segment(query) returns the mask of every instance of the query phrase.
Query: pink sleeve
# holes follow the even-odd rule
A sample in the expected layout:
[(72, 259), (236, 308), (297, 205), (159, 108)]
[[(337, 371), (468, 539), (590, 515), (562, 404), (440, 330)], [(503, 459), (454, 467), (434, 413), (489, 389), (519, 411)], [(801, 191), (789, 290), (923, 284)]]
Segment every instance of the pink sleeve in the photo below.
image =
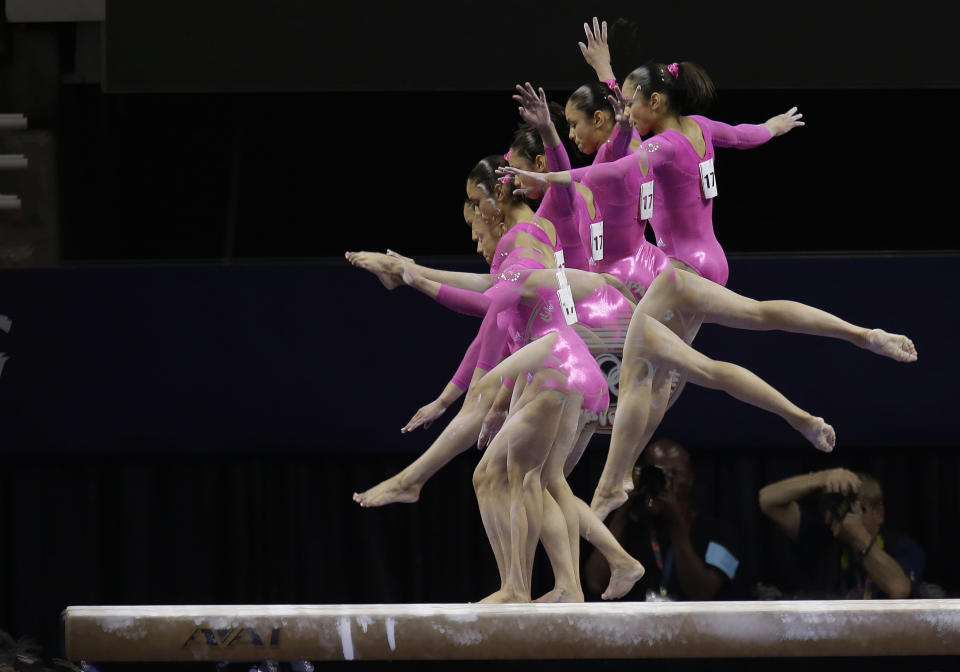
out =
[(456, 372), (450, 381), (463, 391), (468, 390), (474, 371), (477, 366), (477, 363), (481, 342), (479, 334), (469, 346)]
[(657, 135), (643, 142), (636, 153), (645, 157), (649, 165), (648, 174), (652, 171), (673, 161), (675, 156), (675, 147), (671, 141), (662, 135)]
[(696, 117), (698, 121), (708, 128), (712, 136), (713, 146), (720, 147), (742, 149), (748, 149), (756, 147), (765, 143), (772, 138), (771, 133), (764, 125), (750, 124), (742, 124), (734, 126), (702, 117)]
[(592, 166), (586, 166), (570, 170), (571, 178), (573, 182), (582, 182), (584, 177)]
[[(480, 328), (479, 336), (482, 342), (477, 367), (489, 371), (499, 362), (507, 344), (507, 331), (499, 326), (498, 317), (501, 312), (515, 308), (521, 299), (525, 277), (529, 274), (529, 270), (525, 271), (507, 270), (498, 282), (483, 294), (490, 299), (490, 304)], [(508, 277), (516, 273), (512, 279)]]
[(640, 166), (641, 155), (631, 154), (613, 162), (594, 164), (589, 169), (589, 185), (593, 192), (597, 201), (602, 204), (621, 205), (628, 205), (632, 202), (636, 202), (640, 191), (640, 186), (643, 176)]
[[(550, 221), (556, 229), (559, 246), (563, 251), (566, 267), (587, 269), (587, 255), (584, 250), (579, 228), (579, 209), (581, 205), (575, 184), (564, 185), (553, 183), (545, 195), (537, 214)], [(562, 145), (555, 147), (545, 147), (549, 170), (554, 171), (570, 170), (569, 158)]]
[(640, 137), (634, 129), (629, 132), (623, 131), (617, 123), (613, 132), (607, 142), (599, 147), (593, 162), (594, 164), (611, 162), (619, 159), (630, 153), (630, 144), (635, 138), (639, 141)]
[(486, 313), (490, 302), (488, 298), (479, 292), (453, 287), (446, 285), (442, 285), (436, 297), (437, 302), (457, 312), (482, 318)]
[(497, 317), (499, 312), (492, 306), (486, 315), (480, 329), (478, 336), (481, 342), (476, 367), (487, 371), (492, 370), (499, 362), (506, 346), (507, 334), (499, 328)]
[[(556, 147), (544, 147), (549, 171), (554, 172), (571, 171), (571, 164), (562, 143)], [(575, 188), (572, 183), (568, 185), (552, 184), (549, 189), (546, 196), (552, 199), (558, 207), (572, 210), (575, 196)]]

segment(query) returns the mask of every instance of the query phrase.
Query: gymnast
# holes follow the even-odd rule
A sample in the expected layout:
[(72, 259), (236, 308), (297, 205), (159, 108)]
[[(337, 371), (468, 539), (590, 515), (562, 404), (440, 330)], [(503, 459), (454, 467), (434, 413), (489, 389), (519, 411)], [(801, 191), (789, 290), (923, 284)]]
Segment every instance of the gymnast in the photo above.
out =
[[(641, 297), (655, 277), (670, 265), (669, 258), (644, 237), (645, 222), (638, 220), (638, 193), (624, 187), (624, 181), (607, 177), (610, 173), (579, 169), (583, 177), (582, 182), (546, 182), (548, 196), (555, 194), (557, 202), (562, 197), (567, 209), (577, 211), (578, 236), (570, 232), (558, 222), (557, 231), (565, 250), (569, 239), (580, 245), (585, 239), (589, 254), (587, 267), (567, 261), (567, 266), (611, 275), (624, 284), (635, 297)], [(551, 174), (570, 170), (570, 164), (548, 111), (544, 89), (537, 91), (527, 82), (524, 87), (516, 86), (519, 94), (513, 97), (519, 103), (521, 117), (541, 134)], [(536, 173), (542, 174), (547, 171), (527, 169), (513, 161), (510, 170), (526, 193), (538, 194), (543, 191), (544, 178), (540, 175), (530, 178)], [(594, 179), (595, 175), (606, 179)], [(555, 166), (564, 166), (559, 171)]]
[[(787, 330), (839, 338), (901, 361), (916, 360), (916, 350), (907, 337), (857, 327), (823, 312), (792, 302), (755, 302), (731, 293), (718, 292), (717, 286), (683, 275), (670, 274), (680, 281), (672, 283), (674, 291), (661, 291), (659, 296), (641, 300), (639, 310), (658, 319), (690, 342), (704, 320), (742, 328)], [(704, 248), (710, 248), (710, 238), (716, 243), (709, 217), (710, 200), (704, 208), (696, 206), (702, 199), (695, 179), (678, 171), (673, 160), (674, 146), (655, 137), (643, 144), (637, 153), (614, 162), (590, 167), (587, 171), (603, 184), (623, 185), (616, 195), (622, 199), (625, 192), (638, 195), (649, 168), (655, 176), (659, 165), (667, 178), (655, 193), (654, 222), (658, 212), (670, 215), (667, 220), (674, 223), (693, 218), (698, 227), (679, 227), (688, 232), (700, 232)], [(634, 432), (616, 427), (636, 424), (628, 420), (634, 412), (647, 412), (648, 403), (630, 404), (633, 385), (622, 385), (610, 457), (592, 504), (602, 517), (626, 499), (625, 478), (644, 444)], [(624, 88), (634, 101), (630, 106), (630, 121), (643, 133), (651, 128), (650, 119), (657, 117), (648, 109), (662, 106), (659, 122), (682, 126), (678, 115), (670, 113), (669, 97), (655, 92), (645, 100), (639, 93), (644, 72), (659, 71), (656, 66), (637, 69), (628, 77)], [(729, 145), (736, 136), (747, 141), (774, 137), (802, 124), (793, 110), (768, 120), (765, 125), (731, 127), (699, 117), (694, 127), (709, 129), (700, 139), (708, 145), (711, 129)], [(688, 64), (662, 68), (674, 81), (673, 70), (687, 73), (693, 81), (694, 98), (706, 99), (712, 96), (712, 85), (698, 67)], [(718, 242), (714, 247), (715, 254), (693, 255), (706, 262), (699, 269), (710, 268), (715, 279), (726, 281), (726, 261)], [(566, 173), (538, 174), (527, 173), (524, 177), (564, 184), (584, 173), (584, 169)], [(620, 379), (644, 378), (645, 367), (633, 369), (626, 352)], [(607, 198), (609, 189), (595, 188), (600, 209), (607, 207), (600, 194)], [(656, 418), (644, 418), (638, 423), (652, 429), (660, 421)], [(681, 136), (676, 144), (693, 152), (691, 142)], [(688, 103), (685, 90), (673, 95)], [(690, 208), (675, 207), (675, 202), (686, 203)], [(624, 442), (630, 443), (631, 449), (624, 454)], [(680, 260), (673, 260), (678, 267), (688, 266)], [(518, 174), (517, 169), (506, 169), (506, 174)], [(668, 136), (680, 136), (672, 127)]]
[[(749, 371), (733, 364), (713, 361), (696, 352), (662, 324), (637, 311), (631, 323), (631, 332), (635, 337), (642, 329), (642, 338), (628, 339), (632, 355), (645, 366), (645, 378), (635, 383), (647, 389), (646, 402), (651, 415), (656, 415), (658, 408), (665, 408), (669, 398), (671, 378), (677, 375), (686, 375), (691, 382), (715, 389), (722, 389), (737, 398), (780, 415), (821, 450), (830, 450), (833, 446), (833, 430), (829, 425), (792, 404), (781, 394)], [(484, 514), (484, 521), (496, 553), (496, 539), (500, 539), (502, 553), (497, 556), (502, 569), (510, 563), (501, 563), (501, 558), (509, 557), (503, 537), (505, 525), (496, 523), (506, 514), (496, 512), (496, 497), (488, 495), (491, 488), (495, 491), (501, 490), (510, 470), (501, 451), (484, 458), (475, 475), (475, 484)], [(559, 310), (543, 310), (540, 305), (549, 305), (553, 287), (549, 287), (554, 271), (534, 270), (532, 264), (518, 266), (511, 265), (502, 274), (493, 292), (507, 292), (502, 287), (506, 282), (512, 289), (522, 280), (522, 288), (511, 290), (524, 300), (536, 302), (533, 309), (513, 318), (512, 324), (530, 324), (529, 313), (559, 319)], [(562, 478), (562, 470), (556, 469), (557, 487), (567, 491), (560, 495), (550, 493), (557, 500), (572, 531), (584, 534), (580, 512), (573, 504), (570, 509), (564, 508), (563, 497), (573, 497)], [(604, 282), (599, 275), (571, 270), (566, 272), (571, 287), (579, 294), (587, 293), (590, 283)], [(517, 576), (522, 576), (505, 569), (504, 587), (490, 599), (498, 600), (508, 594), (516, 600), (518, 586), (526, 585)], [(434, 295), (440, 291), (439, 283), (412, 276), (408, 281), (421, 290)], [(515, 380), (518, 376), (511, 361), (520, 355), (515, 353), (486, 377), (495, 377), (508, 370)], [(531, 462), (528, 455), (523, 473), (537, 472), (542, 480), (547, 459)], [(528, 524), (539, 525), (542, 503), (535, 503), (533, 511), (526, 510)], [(513, 501), (519, 497), (516, 469), (509, 476)], [(567, 466), (567, 453), (558, 453), (555, 464)], [(488, 332), (498, 320), (485, 316), (484, 329)], [(558, 584), (557, 592), (561, 592), (561, 577), (572, 575), (556, 569)], [(557, 444), (556, 450), (565, 450), (572, 443), (569, 438)], [(649, 436), (649, 429), (641, 424), (637, 429), (640, 436)], [(568, 345), (566, 349), (553, 349), (555, 357), (573, 350)], [(497, 341), (486, 340), (487, 347), (497, 350)], [(564, 422), (570, 429), (577, 425), (569, 416)], [(531, 550), (525, 555), (512, 545), (512, 552), (526, 558)], [(572, 599), (568, 591), (557, 596), (561, 599)], [(491, 361), (478, 364), (479, 368), (492, 367)], [(670, 269), (662, 277), (682, 272)], [(520, 535), (529, 545), (532, 541), (521, 531)], [(537, 322), (538, 326), (547, 329), (554, 327), (553, 322), (545, 326)], [(577, 548), (576, 541), (571, 539), (571, 553)], [(546, 334), (541, 332), (530, 335), (542, 339)], [(499, 488), (490, 485), (490, 481), (500, 484)], [(547, 426), (553, 427), (552, 420), (547, 420)], [(527, 498), (535, 496), (525, 490)], [(534, 487), (532, 483), (526, 483), (526, 488)], [(510, 414), (523, 407), (519, 405)], [(503, 327), (505, 333), (511, 330)]]
[(636, 155), (595, 167), (601, 173), (606, 170), (629, 182), (639, 196), (646, 164), (653, 180), (653, 211), (650, 220), (658, 244), (677, 267), (694, 272), (724, 286), (729, 276), (728, 262), (713, 230), (712, 213), (713, 199), (717, 194), (714, 167), (715, 147), (753, 148), (805, 124), (795, 107), (760, 124), (742, 124), (734, 126), (714, 121), (695, 113), (707, 109), (716, 97), (713, 83), (702, 68), (691, 62), (667, 64), (650, 63), (631, 72), (625, 80), (623, 90), (630, 121), (641, 136), (653, 135), (643, 142)]
[[(657, 392), (648, 396), (649, 406), (664, 408), (669, 395), (670, 379), (677, 374), (688, 374), (691, 369), (697, 369), (698, 375), (694, 377), (694, 382), (727, 390), (738, 397), (779, 414), (803, 433), (822, 449), (832, 448), (832, 430), (819, 419), (805, 413), (791, 404), (774, 390), (750, 373), (737, 366), (709, 361), (694, 351), (654, 320), (646, 319), (648, 332), (645, 343), (639, 352), (648, 367), (648, 379), (640, 383)], [(568, 271), (571, 287), (577, 288), (575, 293), (585, 295), (593, 291), (590, 287), (583, 288), (583, 283), (604, 281), (599, 276)], [(434, 281), (425, 281), (421, 278), (410, 282), (435, 298), (444, 288)], [(529, 278), (544, 282), (543, 272), (547, 282), (552, 272), (545, 271), (531, 272)], [(451, 296), (448, 300), (452, 307), (470, 312), (451, 300), (461, 291), (450, 287)], [(542, 251), (525, 256), (529, 261), (538, 256), (541, 261), (549, 259), (549, 253)], [(565, 467), (564, 472), (569, 473), (570, 466), (562, 461), (557, 461)], [(482, 479), (478, 478), (478, 493), (482, 487)], [(606, 597), (614, 597), (614, 591), (608, 591)], [(635, 317), (632, 326), (641, 322)], [(480, 240), (481, 246), (485, 241), (481, 234)], [(510, 254), (504, 250), (498, 256)], [(563, 573), (557, 572), (558, 582)], [(656, 291), (650, 296), (658, 296)]]
[[(466, 182), (466, 193), (470, 209), (472, 235), (491, 266), (491, 274), (452, 273), (415, 265), (410, 268), (419, 276), (441, 283), (444, 287), (483, 291), (489, 289), (511, 247), (506, 244), (497, 249), (501, 238), (523, 221), (514, 238), (524, 250), (536, 250), (553, 261), (556, 243), (556, 233), (549, 221), (537, 218), (530, 206), (506, 184), (499, 181), (495, 173), (496, 168), (507, 164), (502, 157), (492, 156), (482, 160), (471, 170)], [(423, 454), (399, 473), (362, 493), (355, 493), (354, 498), (361, 506), (370, 507), (399, 502), (415, 502), (424, 483), (452, 458), (476, 443), (483, 420), (502, 386), (488, 381), (484, 386), (475, 385), (484, 371), (476, 371), (469, 362), (476, 357), (480, 342), (475, 341), (454, 377), (437, 400), (420, 409), (402, 431), (407, 432), (433, 421), (466, 390), (466, 398), (458, 414)], [(401, 259), (373, 253), (347, 253), (351, 263), (374, 273), (387, 286), (403, 283), (400, 277)], [(444, 305), (450, 291), (444, 288), (435, 298)]]
[[(506, 199), (511, 186), (497, 181), (490, 167), (498, 159), (491, 157), (479, 163), (468, 183), (468, 195), (476, 205), (476, 215), (472, 220), (473, 236), (485, 258), (493, 262), (491, 271), (499, 271), (502, 264), (534, 264), (542, 268), (554, 262), (554, 249), (545, 231), (531, 222), (519, 222), (506, 233), (504, 211), (523, 212), (524, 208)], [(624, 594), (643, 573), (642, 567), (624, 551), (582, 500), (575, 499), (563, 479), (579, 458), (592, 431), (573, 424), (579, 431), (560, 442), (564, 453), (556, 453), (544, 475), (544, 485), (555, 491), (575, 521), (570, 526), (572, 535), (583, 534), (607, 557), (611, 567), (611, 581), (605, 595), (611, 598)], [(363, 506), (376, 506), (396, 501), (415, 501), (421, 482), (409, 500), (402, 496), (408, 474), (425, 474), (423, 481), (477, 439), (477, 418), (490, 404), (499, 381), (486, 378), (480, 383), (472, 386), (460, 414), (425, 453), (404, 471), (367, 492), (353, 496)], [(599, 278), (577, 295), (577, 305), (586, 322), (611, 330), (619, 329), (622, 340), (633, 307), (623, 295)], [(430, 269), (410, 264), (405, 275), (407, 281), (454, 310), (477, 315), (483, 315), (487, 306), (482, 295), (428, 279), (420, 274), (445, 277)], [(565, 559), (556, 562), (558, 585), (545, 599), (569, 599), (569, 595), (582, 595), (577, 564), (580, 554), (561, 549)], [(351, 262), (376, 272), (385, 286), (393, 288), (399, 280), (393, 274), (400, 259), (366, 253), (348, 254)], [(478, 362), (473, 346), (458, 371), (473, 371), (476, 377), (494, 364)], [(556, 547), (569, 548), (567, 540), (551, 545), (547, 530), (544, 535), (544, 544), (552, 561), (557, 555)], [(525, 328), (514, 332), (511, 344), (520, 345), (535, 337)], [(552, 520), (560, 522), (551, 529), (567, 529), (563, 514), (557, 510)], [(450, 274), (446, 278), (472, 286), (462, 275)], [(555, 306), (549, 302), (544, 304), (543, 311)], [(485, 276), (477, 282), (485, 283), (490, 276)]]
[[(504, 193), (508, 190), (508, 185), (492, 182), (492, 174), (488, 174), (485, 188), (479, 189), (480, 193), (475, 193), (476, 184), (468, 183), (468, 193), (477, 203), (477, 211), (486, 216), (474, 218), (474, 236), (488, 258), (502, 259), (511, 253), (516, 245), (516, 239), (523, 235), (528, 242), (532, 240), (534, 247), (540, 246), (528, 254), (520, 254), (524, 258), (532, 260), (537, 257), (542, 261), (551, 261), (550, 254), (552, 249), (539, 239), (545, 234), (536, 235), (536, 228), (530, 229), (535, 235), (517, 234), (509, 244), (499, 251), (490, 252), (488, 245), (490, 231), (483, 228), (490, 218), (503, 210), (499, 204), (505, 198)], [(459, 448), (449, 441), (444, 441), (447, 437), (442, 435), (432, 447), (411, 466), (422, 468), (424, 464), (431, 464), (428, 476), (432, 474), (456, 454), (463, 451), (472, 441), (465, 438), (461, 439)], [(603, 284), (603, 280), (597, 276), (592, 276), (593, 285), (584, 288), (585, 281), (579, 280), (580, 276), (587, 278), (590, 274), (580, 274), (577, 282), (570, 284), (577, 288), (576, 294), (578, 299), (593, 297), (599, 298), (597, 294), (599, 288), (597, 283)], [(450, 307), (466, 312), (471, 312), (454, 302), (459, 290), (453, 287), (447, 288), (434, 282), (435, 288), (432, 292), (432, 296), (436, 298), (442, 295), (446, 289), (447, 296), (444, 300)], [(581, 509), (578, 513), (578, 530), (592, 540), (596, 539), (596, 535), (589, 532), (590, 526), (589, 521), (584, 521), (585, 514)], [(568, 473), (579, 456), (578, 454), (574, 460), (557, 460), (556, 464), (563, 466), (563, 472)], [(618, 583), (624, 582), (611, 581), (611, 589), (605, 593), (605, 597), (615, 597), (622, 592), (617, 587)], [(377, 505), (387, 503), (386, 501), (368, 500), (362, 495), (357, 495), (356, 499), (363, 505)], [(469, 394), (464, 409), (474, 416), (473, 427), (476, 427), (476, 417), (479, 413), (476, 409), (470, 406), (471, 399)], [(612, 557), (608, 556), (614, 569), (618, 566), (617, 554), (615, 550)], [(483, 197), (487, 190), (497, 196), (488, 200)], [(637, 573), (635, 569), (620, 574), (624, 576), (629, 576)], [(594, 314), (594, 310), (581, 310), (585, 315), (590, 316)], [(404, 475), (402, 471), (398, 476), (394, 477), (391, 481), (397, 482)], [(553, 477), (558, 481), (563, 481), (561, 472)], [(444, 452), (452, 448), (454, 452), (448, 454)], [(475, 428), (469, 431), (475, 437)], [(458, 425), (456, 418), (451, 427)], [(562, 571), (557, 573), (558, 577), (563, 575)], [(497, 233), (501, 232), (503, 227), (499, 227)], [(602, 301), (610, 301), (609, 296)], [(621, 320), (624, 312), (620, 310)], [(483, 279), (478, 278), (478, 282), (482, 283)], [(398, 261), (394, 259), (389, 261), (395, 263)], [(388, 480), (388, 486), (394, 486)], [(566, 487), (564, 483), (557, 487)], [(489, 391), (485, 397), (490, 398)], [(619, 549), (622, 560), (622, 549)], [(527, 340), (524, 336), (520, 341)], [(488, 165), (493, 161), (487, 160)], [(500, 243), (506, 242), (501, 238)], [(483, 370), (478, 368), (477, 373)], [(621, 566), (626, 563), (619, 562)], [(529, 222), (522, 225), (528, 226)], [(630, 589), (628, 584), (625, 589)]]

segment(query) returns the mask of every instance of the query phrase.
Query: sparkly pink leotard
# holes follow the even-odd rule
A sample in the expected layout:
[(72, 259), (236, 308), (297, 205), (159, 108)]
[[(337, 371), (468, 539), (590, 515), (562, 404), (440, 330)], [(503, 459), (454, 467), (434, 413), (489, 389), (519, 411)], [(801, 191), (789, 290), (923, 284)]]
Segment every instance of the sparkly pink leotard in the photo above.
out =
[[(648, 241), (644, 235), (646, 222), (638, 220), (640, 183), (653, 180), (652, 172), (645, 177), (640, 167), (644, 159), (643, 155), (630, 154), (613, 162), (599, 163), (571, 171), (572, 180), (581, 181), (593, 192), (597, 211), (596, 221), (603, 221), (604, 248), (603, 259), (591, 262), (590, 270), (601, 273), (609, 273), (626, 284), (637, 297), (641, 297), (657, 275), (669, 266), (669, 260), (666, 254)], [(631, 166), (630, 170), (624, 169), (627, 165)]]
[[(573, 328), (566, 325), (554, 286), (536, 287), (536, 301), (521, 301), (524, 282), (531, 271), (546, 268), (535, 248), (516, 247), (510, 251), (509, 245), (516, 245), (516, 236), (509, 233), (501, 239), (494, 259), (502, 259), (495, 285), (483, 293), (443, 285), (437, 298), (450, 308), (472, 315), (484, 314), (484, 321), (453, 382), (465, 390), (474, 369), (490, 370), (498, 363), (504, 351), (515, 352), (526, 344), (555, 331), (559, 334), (552, 358), (543, 365), (563, 372), (570, 387), (579, 390), (584, 396), (584, 407), (594, 412), (603, 411), (609, 400), (605, 379), (588, 347)], [(629, 324), (632, 307), (615, 288), (603, 285), (575, 304), (580, 324), (596, 332), (602, 341), (622, 339)], [(512, 229), (527, 232), (540, 238), (536, 231), (539, 227), (523, 222)]]
[(714, 233), (712, 218), (712, 199), (703, 198), (700, 180), (700, 164), (715, 157), (714, 147), (753, 148), (771, 139), (770, 133), (764, 126), (747, 124), (732, 126), (697, 115), (691, 115), (702, 131), (706, 151), (701, 157), (686, 137), (678, 131), (669, 129), (646, 140), (636, 154), (596, 167), (596, 178), (607, 182), (616, 182), (618, 176), (624, 189), (639, 191), (641, 182), (645, 179), (639, 166), (645, 156), (654, 182), (654, 209), (651, 225), (657, 238), (657, 244), (666, 255), (684, 262), (704, 277), (723, 285), (727, 282), (729, 271), (726, 257)]
[[(510, 266), (501, 272), (495, 285), (485, 292), (490, 301), (490, 307), (481, 327), (482, 344), (478, 368), (490, 368), (496, 364), (495, 360), (505, 342), (514, 352), (524, 345), (526, 338), (533, 340), (552, 334), (557, 336), (549, 356), (541, 362), (540, 367), (558, 370), (565, 377), (567, 390), (577, 390), (583, 397), (582, 408), (598, 414), (609, 406), (609, 393), (605, 377), (583, 340), (573, 328), (566, 324), (556, 291), (553, 287), (539, 286), (535, 288), (536, 301), (531, 303), (521, 302), (523, 284), (533, 260), (527, 263)], [(545, 386), (555, 386), (552, 381)]]

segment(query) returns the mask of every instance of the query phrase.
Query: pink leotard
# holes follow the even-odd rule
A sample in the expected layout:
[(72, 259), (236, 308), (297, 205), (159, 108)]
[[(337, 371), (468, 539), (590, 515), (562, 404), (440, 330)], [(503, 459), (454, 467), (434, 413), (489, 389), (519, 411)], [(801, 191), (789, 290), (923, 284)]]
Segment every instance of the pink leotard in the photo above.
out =
[[(499, 241), (491, 265), (491, 274), (498, 274), (503, 265), (525, 264), (529, 263), (535, 267), (542, 267), (540, 260), (542, 254), (539, 249), (516, 245), (517, 236), (522, 232), (530, 235), (553, 248), (548, 236), (540, 227), (530, 222), (520, 222), (510, 229)], [(489, 307), (489, 300), (481, 293), (441, 284), (436, 300), (443, 305), (457, 312), (484, 318)], [(468, 389), (475, 369), (489, 370), (492, 366), (480, 366), (479, 361), (481, 339), (479, 333), (467, 350), (450, 382), (465, 391)], [(498, 358), (508, 355), (510, 351), (504, 346)]]
[[(597, 213), (596, 221), (603, 221), (604, 249), (604, 259), (597, 261), (591, 260), (590, 270), (601, 273), (609, 273), (626, 284), (637, 297), (642, 296), (655, 277), (670, 265), (666, 254), (648, 241), (644, 235), (646, 222), (638, 221), (640, 183), (653, 179), (651, 171), (646, 178), (640, 168), (644, 155), (631, 154), (613, 162), (599, 163), (571, 171), (572, 180), (581, 182), (593, 191)], [(632, 166), (629, 172), (623, 168), (628, 165)]]
[[(637, 154), (645, 156), (650, 166), (648, 175), (654, 179), (654, 210), (651, 222), (659, 246), (668, 257), (676, 258), (693, 268), (702, 276), (722, 285), (726, 284), (729, 273), (726, 257), (714, 233), (712, 218), (712, 199), (702, 198), (699, 164), (715, 157), (714, 147), (752, 148), (764, 143), (772, 137), (765, 126), (746, 124), (732, 126), (697, 115), (691, 115), (702, 131), (706, 153), (701, 157), (682, 133), (669, 129), (644, 141)], [(615, 182), (618, 175), (624, 188), (639, 193), (640, 184), (645, 179), (640, 168), (641, 157), (633, 155), (596, 167), (597, 177), (605, 182)]]
[(630, 132), (623, 131), (617, 123), (609, 139), (598, 148), (594, 159), (593, 164), (615, 161), (624, 156), (635, 151), (635, 146), (639, 146), (641, 139), (636, 130), (631, 128)]
[(532, 222), (519, 222), (503, 235), (498, 243), (491, 266), (491, 274), (499, 274), (500, 270), (514, 263), (521, 258), (528, 256), (537, 259), (542, 259), (542, 254), (539, 249), (516, 244), (517, 236), (522, 233), (532, 236), (556, 251), (560, 248), (552, 243), (545, 231)]
[[(574, 330), (566, 325), (554, 287), (537, 287), (538, 301), (521, 303), (523, 280), (531, 270), (545, 269), (544, 264), (529, 249), (526, 256), (515, 255), (502, 248), (517, 242), (516, 235), (502, 238), (497, 249), (497, 258), (513, 259), (513, 263), (501, 269), (493, 288), (482, 293), (442, 285), (437, 299), (453, 309), (472, 315), (486, 314), (480, 332), (468, 351), (453, 382), (466, 390), (474, 369), (490, 370), (499, 362), (505, 348), (512, 352), (562, 326), (564, 330), (554, 351), (558, 361), (550, 367), (563, 371), (571, 384), (584, 394), (586, 408), (596, 413), (605, 408), (609, 398), (599, 394), (596, 383), (599, 379), (606, 394), (606, 382), (588, 347)], [(622, 341), (629, 325), (632, 309), (628, 301), (613, 287), (603, 285), (576, 303), (579, 323), (592, 330), (605, 343)], [(569, 352), (572, 359), (565, 361), (560, 352)], [(582, 362), (584, 355), (591, 361), (588, 365)], [(531, 229), (520, 227), (535, 235)], [(500, 302), (494, 306), (494, 299)]]
[(527, 335), (533, 340), (554, 333), (558, 335), (550, 355), (541, 363), (542, 367), (554, 369), (565, 375), (567, 390), (576, 390), (583, 395), (582, 408), (595, 413), (602, 413), (609, 404), (609, 392), (605, 377), (586, 345), (574, 329), (566, 324), (556, 292), (552, 287), (540, 286), (536, 288), (537, 301), (531, 305), (521, 302), (523, 282), (530, 268), (526, 264), (512, 266), (501, 271), (496, 284), (484, 293), (490, 299), (490, 307), (481, 327), (482, 344), (478, 368), (492, 367), (505, 342), (514, 352), (524, 345)]

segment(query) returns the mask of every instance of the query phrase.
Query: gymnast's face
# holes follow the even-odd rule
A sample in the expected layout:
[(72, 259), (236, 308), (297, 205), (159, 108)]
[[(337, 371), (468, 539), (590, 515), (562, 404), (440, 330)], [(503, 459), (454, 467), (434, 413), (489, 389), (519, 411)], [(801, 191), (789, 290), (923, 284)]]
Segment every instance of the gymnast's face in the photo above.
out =
[[(511, 152), (508, 164), (512, 167), (531, 172), (535, 172), (542, 173), (546, 172), (546, 163), (545, 156), (541, 155), (537, 156), (535, 162), (531, 162), (525, 158), (518, 155), (517, 152)], [(529, 178), (524, 178), (522, 175), (514, 176), (514, 181), (517, 187), (526, 189), (530, 189), (524, 194), (528, 198), (538, 200), (543, 197), (543, 183), (534, 181)]]
[(501, 236), (498, 233), (500, 226), (492, 226), (478, 216), (474, 216), (471, 221), (472, 238), (477, 244), (477, 250), (487, 263), (491, 264), (498, 244)]
[(495, 186), (495, 193), (491, 195), (475, 181), (468, 180), (466, 184), (466, 193), (467, 199), (474, 207), (476, 215), (484, 220), (488, 225), (492, 226), (502, 218), (502, 213), (496, 199), (499, 195), (499, 189)]
[[(471, 230), (471, 237), (476, 245), (476, 251), (486, 260), (488, 264), (491, 263), (492, 255), (488, 258), (481, 244), (481, 234), (474, 222), (481, 220), (476, 214), (474, 206), (467, 201), (464, 205), (464, 209), (463, 213), (465, 222)], [(480, 226), (486, 231), (486, 227), (481, 222)]]
[(572, 105), (568, 102), (565, 108), (565, 116), (569, 126), (569, 138), (573, 140), (580, 151), (586, 154), (594, 154), (601, 145), (608, 140), (612, 131), (612, 126), (609, 122), (609, 116), (598, 110), (592, 116)]
[(626, 103), (626, 109), (631, 123), (641, 136), (646, 136), (650, 134), (658, 118), (658, 112), (660, 105), (660, 94), (654, 93), (649, 100), (644, 97), (639, 89), (627, 81), (622, 89)]

